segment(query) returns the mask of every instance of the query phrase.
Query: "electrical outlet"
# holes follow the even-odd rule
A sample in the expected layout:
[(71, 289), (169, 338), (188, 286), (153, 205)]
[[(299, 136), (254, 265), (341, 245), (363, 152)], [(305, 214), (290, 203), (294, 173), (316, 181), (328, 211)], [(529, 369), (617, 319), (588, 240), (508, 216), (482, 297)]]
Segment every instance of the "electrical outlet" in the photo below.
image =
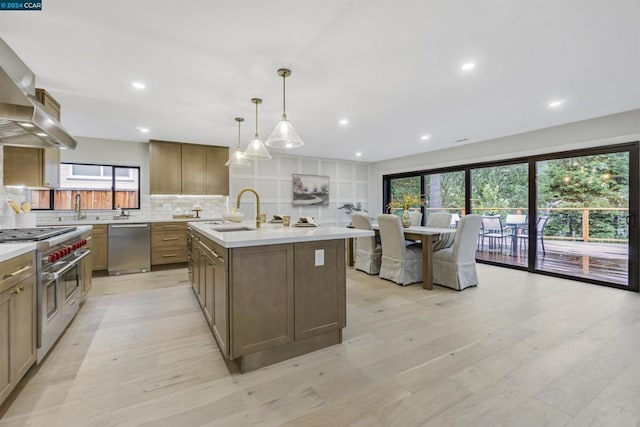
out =
[(318, 249), (320, 250), (315, 250), (315, 266), (324, 266), (324, 249)]

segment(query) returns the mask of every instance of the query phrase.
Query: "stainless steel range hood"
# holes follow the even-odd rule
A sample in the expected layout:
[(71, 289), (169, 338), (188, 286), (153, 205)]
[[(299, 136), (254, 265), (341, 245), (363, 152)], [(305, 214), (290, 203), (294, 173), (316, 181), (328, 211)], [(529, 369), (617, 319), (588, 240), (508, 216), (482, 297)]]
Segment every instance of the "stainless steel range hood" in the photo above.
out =
[(57, 120), (46, 112), (43, 105), (35, 99), (35, 75), (20, 59), (10, 47), (0, 37), (0, 144), (7, 145), (46, 148), (75, 149), (77, 142), (68, 133)]

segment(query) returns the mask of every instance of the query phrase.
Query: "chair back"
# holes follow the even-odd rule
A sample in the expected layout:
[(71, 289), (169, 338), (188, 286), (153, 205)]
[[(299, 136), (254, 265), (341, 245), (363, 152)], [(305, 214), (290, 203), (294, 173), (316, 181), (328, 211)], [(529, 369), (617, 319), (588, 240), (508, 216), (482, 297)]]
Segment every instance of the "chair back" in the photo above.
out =
[(452, 216), (451, 214), (443, 212), (432, 212), (427, 217), (427, 221), (426, 226), (436, 228), (449, 228), (451, 224)]
[(463, 215), (458, 224), (452, 248), (454, 260), (455, 258), (458, 263), (463, 262), (470, 262), (475, 260), (477, 244), (477, 238), (483, 223), (483, 217), (476, 214)]
[(527, 222), (527, 215), (522, 215), (510, 214), (506, 216), (506, 223), (513, 224), (523, 224)]
[[(361, 212), (352, 212), (352, 223), (355, 229), (371, 230), (372, 228), (370, 220), (368, 214)], [(357, 240), (358, 249), (361, 249), (368, 252), (374, 252), (376, 246), (375, 235), (370, 237), (358, 237)]]
[(398, 216), (390, 214), (382, 214), (377, 217), (381, 241), (383, 255), (392, 258), (400, 260), (404, 258), (405, 245), (404, 244), (404, 235), (400, 219)]
[(481, 224), (485, 232), (490, 231), (496, 231), (501, 232), (503, 228), (500, 216), (496, 215), (497, 216), (482, 216), (481, 220)]
[(420, 226), (422, 221), (422, 213), (419, 211), (412, 211), (409, 213), (411, 220), (411, 226)]
[(548, 216), (540, 216), (537, 221), (536, 225), (536, 229), (538, 237), (539, 238), (544, 235), (544, 230), (547, 222), (549, 218)]

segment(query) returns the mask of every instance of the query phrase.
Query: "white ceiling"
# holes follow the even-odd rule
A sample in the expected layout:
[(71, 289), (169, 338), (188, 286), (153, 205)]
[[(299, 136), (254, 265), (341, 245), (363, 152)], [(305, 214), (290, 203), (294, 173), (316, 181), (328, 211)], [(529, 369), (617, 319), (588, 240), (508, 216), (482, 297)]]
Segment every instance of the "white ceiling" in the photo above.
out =
[[(260, 108), (260, 134), (266, 140), (281, 113), (282, 82), (275, 71), (282, 66), (293, 69), (287, 84), (287, 114), (306, 144), (292, 153), (309, 156), (375, 161), (448, 147), (467, 137), (469, 143), (564, 123), (640, 108), (640, 1), (630, 1), (344, 1), (221, 1), (45, 0), (42, 12), (0, 12), (0, 35), (36, 73), (38, 86), (46, 88), (62, 103), (62, 122), (73, 135), (136, 141), (160, 139), (234, 146), (237, 115), (246, 117), (242, 141), (245, 147), (254, 130), (253, 96), (265, 99)], [(145, 81), (148, 89), (142, 92), (131, 89), (132, 80)], [(555, 99), (566, 99), (561, 108), (551, 109), (546, 104)], [(470, 72), (462, 72), (460, 66), (470, 60), (478, 65)], [(140, 134), (138, 126), (151, 128), (150, 134)], [(350, 120), (348, 127), (337, 124), (342, 117)], [(429, 141), (420, 140), (422, 134), (431, 134)]]

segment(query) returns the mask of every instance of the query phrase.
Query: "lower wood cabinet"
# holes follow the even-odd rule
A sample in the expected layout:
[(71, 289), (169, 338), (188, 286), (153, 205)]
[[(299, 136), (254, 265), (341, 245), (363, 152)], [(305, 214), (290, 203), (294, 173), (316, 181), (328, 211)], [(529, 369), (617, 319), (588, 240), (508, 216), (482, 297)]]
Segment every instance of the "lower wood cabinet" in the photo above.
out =
[(91, 258), (92, 271), (105, 270), (108, 268), (108, 225), (104, 224), (93, 225), (92, 231), (91, 248), (92, 251)]
[[(189, 230), (193, 235), (192, 244), (193, 262), (192, 287), (209, 325), (223, 355), (228, 359), (236, 361), (243, 372), (342, 342), (342, 329), (346, 324), (346, 292), (345, 245), (343, 239), (327, 241), (282, 244), (226, 249), (194, 230)], [(324, 261), (321, 266), (315, 263), (317, 250), (323, 252)]]
[(81, 294), (83, 298), (87, 293), (91, 290), (92, 286), (93, 257), (93, 239), (90, 232), (89, 232), (82, 235), (81, 238), (87, 240), (86, 248), (92, 250), (81, 262)]
[(186, 222), (168, 222), (164, 223), (151, 223), (151, 265), (157, 265), (187, 262), (187, 227)]
[(0, 403), (3, 402), (36, 361), (36, 290), (35, 255), (31, 253), (1, 263), (0, 298)]

